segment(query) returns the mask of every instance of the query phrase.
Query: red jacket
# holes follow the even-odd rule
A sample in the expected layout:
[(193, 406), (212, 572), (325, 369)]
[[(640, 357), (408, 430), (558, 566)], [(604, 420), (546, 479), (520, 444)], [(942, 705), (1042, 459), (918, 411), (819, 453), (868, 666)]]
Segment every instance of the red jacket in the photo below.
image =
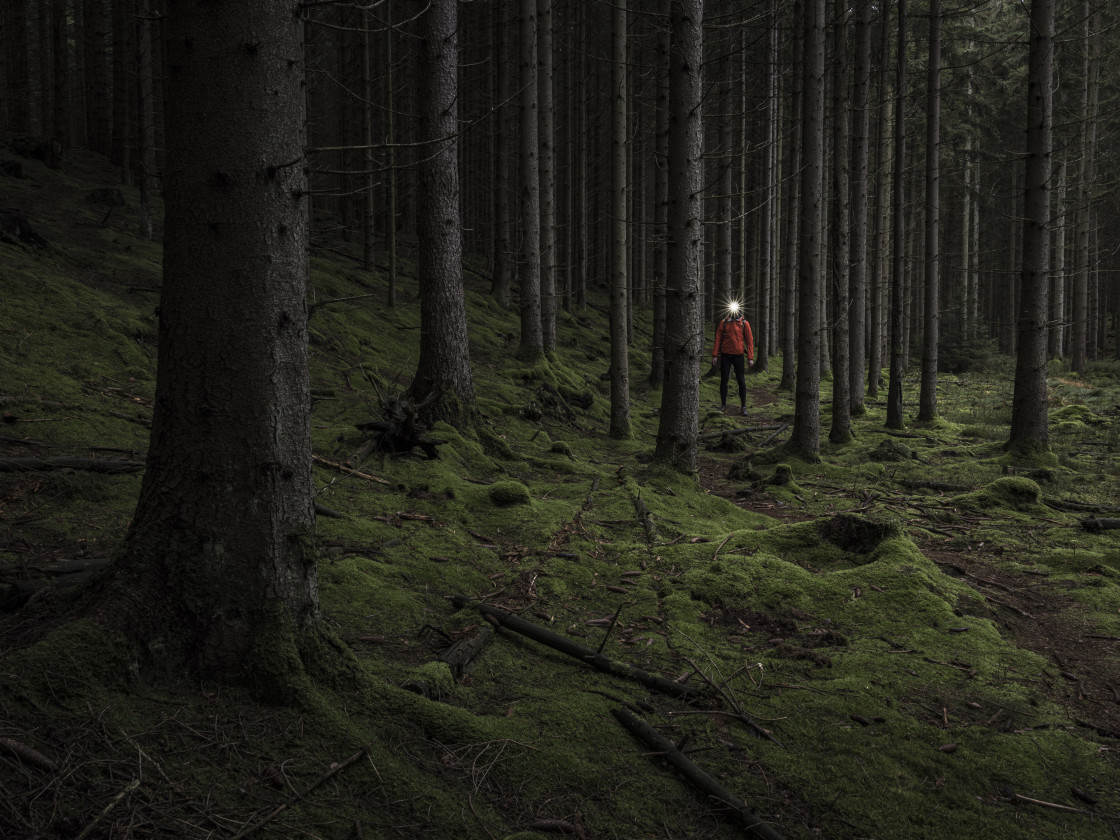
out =
[(753, 361), (754, 357), (753, 335), (750, 325), (743, 316), (734, 317), (728, 316), (721, 320), (717, 326), (714, 347), (712, 353), (713, 359), (721, 354), (738, 355), (745, 354), (747, 359)]

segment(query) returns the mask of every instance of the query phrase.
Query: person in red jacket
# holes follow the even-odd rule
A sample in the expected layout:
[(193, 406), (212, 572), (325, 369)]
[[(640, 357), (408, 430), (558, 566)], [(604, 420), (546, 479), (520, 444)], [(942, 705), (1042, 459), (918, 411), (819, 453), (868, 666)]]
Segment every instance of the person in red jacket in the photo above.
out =
[(721, 412), (726, 410), (730, 369), (735, 369), (739, 392), (742, 416), (747, 416), (744, 357), (748, 366), (753, 366), (754, 356), (753, 335), (750, 325), (741, 312), (738, 304), (733, 302), (729, 307), (728, 313), (717, 325), (712, 353), (712, 365), (720, 365), (721, 379), (720, 386)]

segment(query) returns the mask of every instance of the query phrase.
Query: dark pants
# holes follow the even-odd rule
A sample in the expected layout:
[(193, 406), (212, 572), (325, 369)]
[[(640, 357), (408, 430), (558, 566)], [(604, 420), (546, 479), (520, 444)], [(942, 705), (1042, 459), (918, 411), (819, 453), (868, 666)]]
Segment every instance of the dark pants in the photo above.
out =
[(740, 404), (745, 407), (746, 399), (746, 392), (744, 354), (729, 354), (723, 353), (720, 357), (721, 375), (720, 390), (721, 404), (726, 405), (727, 401), (729, 376), (732, 367), (734, 367), (739, 390)]

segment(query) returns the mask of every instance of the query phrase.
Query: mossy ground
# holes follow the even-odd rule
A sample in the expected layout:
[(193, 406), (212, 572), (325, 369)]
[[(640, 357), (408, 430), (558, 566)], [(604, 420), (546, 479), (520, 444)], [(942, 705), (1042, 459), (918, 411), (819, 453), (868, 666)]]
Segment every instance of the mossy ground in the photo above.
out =
[[(344, 515), (318, 521), (323, 624), (348, 651), (347, 667), (324, 668), (296, 708), (262, 705), (238, 690), (210, 684), (141, 684), (118, 644), (87, 624), (67, 622), (68, 589), (49, 589), (0, 621), (0, 735), (39, 751), (54, 770), (0, 748), (0, 830), (7, 836), (73, 837), (96, 821), (92, 837), (232, 837), (284, 806), (255, 837), (511, 837), (565, 828), (585, 837), (734, 837), (743, 832), (628, 736), (609, 712), (625, 705), (663, 732), (788, 838), (1111, 838), (1120, 830), (1120, 557), (1112, 532), (1089, 533), (1078, 526), (1090, 504), (1107, 511), (1120, 507), (1120, 393), (1114, 366), (1098, 365), (1084, 381), (1052, 370), (1053, 464), (1027, 463), (1004, 452), (1011, 403), (1008, 370), (941, 380), (938, 421), (888, 433), (882, 405), (870, 401), (848, 445), (827, 444), (827, 379), (820, 464), (781, 459), (792, 480), (779, 485), (761, 456), (788, 436), (766, 439), (792, 415), (792, 395), (778, 391), (780, 364), (749, 378), (749, 420), (715, 413), (716, 380), (702, 381), (702, 434), (765, 426), (740, 436), (746, 449), (704, 452), (699, 480), (651, 465), (660, 394), (645, 387), (649, 324), (638, 320), (632, 360), (632, 440), (608, 439), (607, 324), (595, 312), (560, 318), (555, 357), (528, 368), (516, 361), (517, 314), (496, 306), (480, 276), (467, 272), (471, 349), (480, 414), (477, 429), (437, 425), (441, 458), (371, 456), (362, 467), (386, 484), (315, 466), (316, 501)], [(75, 156), (60, 175), (24, 161), (29, 178), (12, 189), (52, 248), (41, 253), (2, 243), (6, 304), (0, 312), (0, 396), (8, 397), (0, 455), (143, 453), (154, 383), (154, 323), (160, 249), (133, 236), (135, 211), (93, 212), (83, 192), (113, 182), (92, 160)], [(416, 366), (419, 318), (414, 281), (404, 276), (395, 309), (384, 306), (385, 279), (334, 253), (315, 254), (311, 343), (315, 454), (338, 461), (361, 448), (357, 423), (377, 418), (379, 395), (406, 389)], [(47, 473), (0, 476), (0, 575), (3, 581), (37, 578), (63, 558), (108, 557), (123, 534), (139, 487), (137, 477)], [(631, 665), (708, 690), (692, 706), (654, 693), (502, 630), (456, 682), (435, 657), (487, 624), (477, 609), (452, 607), (454, 594), (494, 603)], [(874, 461), (883, 443), (906, 444), (912, 457)], [(402, 688), (414, 681), (437, 686), (433, 700)], [(774, 737), (757, 738), (740, 713)]]

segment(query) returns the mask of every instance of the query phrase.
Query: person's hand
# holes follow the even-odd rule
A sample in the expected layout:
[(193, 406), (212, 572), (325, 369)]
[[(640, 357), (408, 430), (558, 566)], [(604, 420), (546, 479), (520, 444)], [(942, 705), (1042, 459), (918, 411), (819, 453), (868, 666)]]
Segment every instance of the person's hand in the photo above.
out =
[(712, 359), (712, 365), (715, 366), (718, 364), (718, 356), (713, 356)]
[(753, 358), (752, 360), (748, 360), (748, 368), (751, 367), (753, 367), (754, 363), (754, 362)]

